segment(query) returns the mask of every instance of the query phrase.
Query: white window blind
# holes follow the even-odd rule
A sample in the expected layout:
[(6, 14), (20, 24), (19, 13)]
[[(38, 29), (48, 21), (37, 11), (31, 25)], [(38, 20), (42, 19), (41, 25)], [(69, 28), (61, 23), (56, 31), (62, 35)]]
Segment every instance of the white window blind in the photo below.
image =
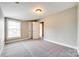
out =
[(12, 20), (8, 20), (7, 23), (8, 27), (7, 25), (8, 38), (15, 37), (21, 37), (21, 22), (19, 21)]

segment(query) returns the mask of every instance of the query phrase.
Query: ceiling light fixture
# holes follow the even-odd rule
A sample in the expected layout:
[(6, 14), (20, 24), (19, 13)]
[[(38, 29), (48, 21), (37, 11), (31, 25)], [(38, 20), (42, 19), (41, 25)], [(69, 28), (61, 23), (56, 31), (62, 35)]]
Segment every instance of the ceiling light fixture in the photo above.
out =
[(16, 2), (14, 3), (19, 4), (21, 2)]
[(39, 8), (37, 9), (36, 9), (33, 11), (37, 14), (42, 14), (43, 10)]

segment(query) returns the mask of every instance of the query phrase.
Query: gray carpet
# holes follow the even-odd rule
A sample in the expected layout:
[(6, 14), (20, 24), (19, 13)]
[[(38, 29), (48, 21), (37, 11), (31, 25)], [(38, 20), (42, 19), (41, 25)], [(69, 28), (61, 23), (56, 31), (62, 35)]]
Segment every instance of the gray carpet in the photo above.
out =
[(5, 45), (5, 46), (1, 55), (1, 57), (77, 57), (77, 51), (74, 49), (62, 46), (52, 43), (42, 40), (27, 40), (29, 41), (25, 41), (17, 42)]

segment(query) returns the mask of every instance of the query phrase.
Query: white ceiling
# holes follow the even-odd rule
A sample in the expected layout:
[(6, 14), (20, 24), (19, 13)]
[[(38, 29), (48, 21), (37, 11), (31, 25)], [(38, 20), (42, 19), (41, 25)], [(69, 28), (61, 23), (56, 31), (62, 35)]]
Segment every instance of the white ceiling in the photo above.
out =
[[(18, 19), (23, 20), (31, 20), (43, 18), (49, 15), (57, 12), (62, 11), (68, 8), (70, 8), (76, 5), (76, 3), (74, 2), (20, 2), (19, 4), (15, 4), (15, 2), (0, 2), (0, 5), (2, 9), (4, 16)], [(42, 8), (43, 10), (44, 11), (42, 15), (38, 15), (33, 12), (33, 10), (36, 8)]]

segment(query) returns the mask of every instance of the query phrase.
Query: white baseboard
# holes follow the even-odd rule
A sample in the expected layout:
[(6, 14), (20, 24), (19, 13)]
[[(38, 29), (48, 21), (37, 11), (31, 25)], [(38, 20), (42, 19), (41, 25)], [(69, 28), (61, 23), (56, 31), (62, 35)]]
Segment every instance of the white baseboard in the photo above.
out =
[(48, 40), (44, 39), (47, 41), (60, 45), (65, 46), (70, 48), (77, 49), (77, 47), (72, 46), (65, 44), (57, 42), (51, 41), (52, 40)]

